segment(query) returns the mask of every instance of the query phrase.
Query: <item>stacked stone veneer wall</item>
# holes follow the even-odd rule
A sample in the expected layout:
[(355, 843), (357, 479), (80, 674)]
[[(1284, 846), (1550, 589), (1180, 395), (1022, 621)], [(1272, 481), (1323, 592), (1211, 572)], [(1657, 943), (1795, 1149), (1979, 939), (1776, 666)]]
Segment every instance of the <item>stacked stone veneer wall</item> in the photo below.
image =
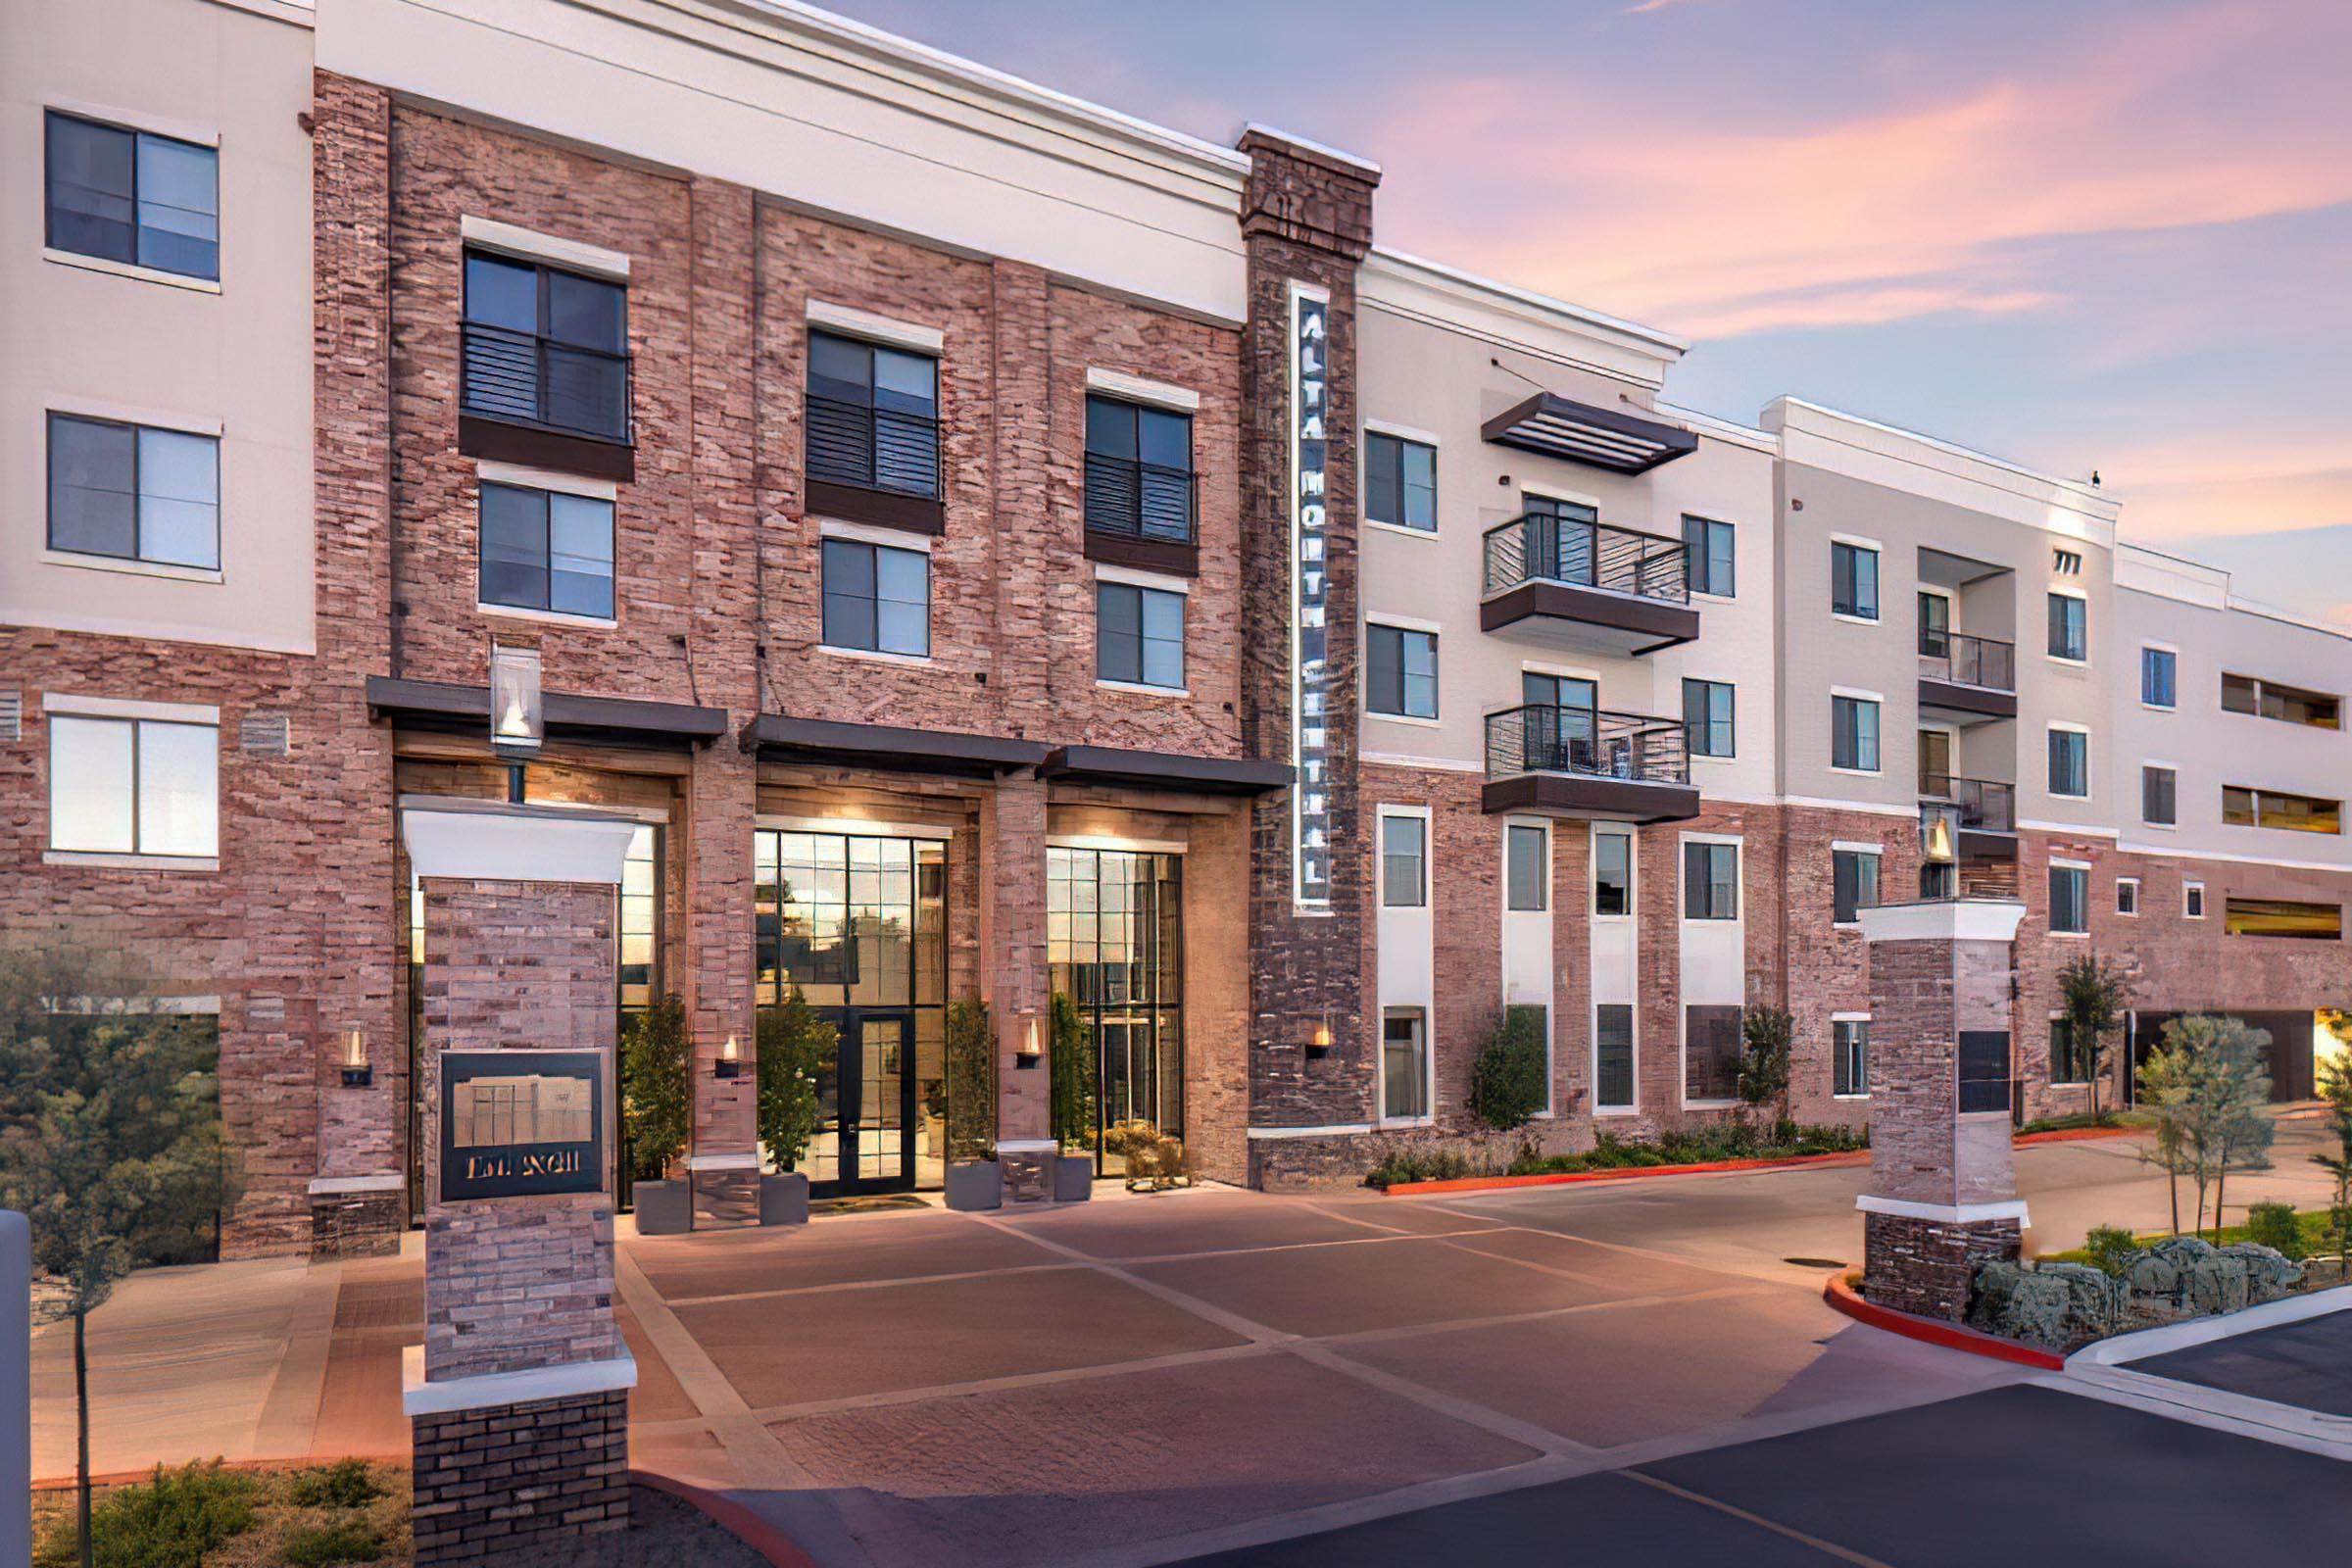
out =
[(1876, 1212), (1864, 1213), (1867, 1270), (1863, 1289), (1871, 1301), (1899, 1310), (1955, 1322), (1964, 1321), (1971, 1303), (1972, 1283), (1980, 1264), (2018, 1259), (2022, 1245), (2022, 1229), (2016, 1220), (1948, 1222)]
[(417, 1417), (414, 1424), (412, 1531), (419, 1564), (496, 1562), (510, 1552), (557, 1547), (567, 1538), (621, 1530), (628, 1523), (627, 1391)]

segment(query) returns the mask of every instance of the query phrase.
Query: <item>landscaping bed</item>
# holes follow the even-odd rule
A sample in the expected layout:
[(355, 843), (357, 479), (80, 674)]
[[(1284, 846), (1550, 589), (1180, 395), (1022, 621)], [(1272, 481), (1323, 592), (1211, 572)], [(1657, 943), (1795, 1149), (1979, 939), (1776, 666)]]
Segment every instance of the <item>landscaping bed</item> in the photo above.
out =
[[(163, 1470), (143, 1480), (94, 1488), (92, 1532), (98, 1568), (339, 1568), (343, 1565), (406, 1568), (414, 1562), (410, 1529), (411, 1486), (406, 1466), (353, 1459), (322, 1466), (230, 1466), (215, 1461)], [(637, 1568), (650, 1563), (693, 1563), (699, 1568), (770, 1568), (771, 1559), (680, 1496), (640, 1482), (631, 1486), (631, 1523), (624, 1532), (586, 1537), (558, 1548), (498, 1553), (501, 1568)], [(74, 1568), (77, 1558), (74, 1487), (43, 1485), (32, 1494), (36, 1568)]]
[(1525, 1145), (1506, 1162), (1479, 1151), (1395, 1149), (1365, 1178), (1365, 1186), (1388, 1192), (1462, 1190), (1462, 1185), (1581, 1180), (1630, 1174), (1765, 1168), (1867, 1152), (1867, 1131), (1840, 1127), (1782, 1127), (1769, 1136), (1745, 1123), (1724, 1123), (1686, 1132), (1669, 1133), (1654, 1141), (1623, 1142), (1604, 1131), (1592, 1150), (1577, 1153), (1544, 1154)]

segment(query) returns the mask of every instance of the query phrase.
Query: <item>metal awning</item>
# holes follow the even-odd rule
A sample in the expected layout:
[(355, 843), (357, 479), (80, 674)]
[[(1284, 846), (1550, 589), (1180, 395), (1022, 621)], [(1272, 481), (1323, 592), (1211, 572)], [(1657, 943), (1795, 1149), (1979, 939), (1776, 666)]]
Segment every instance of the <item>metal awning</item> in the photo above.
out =
[(1638, 474), (1695, 451), (1697, 437), (1690, 430), (1626, 412), (1578, 403), (1549, 392), (1539, 393), (1484, 423), (1482, 434), (1487, 441), (1626, 474)]
[[(606, 698), (549, 692), (544, 697), (545, 721), (551, 737), (637, 745), (704, 745), (721, 737), (727, 730), (727, 712), (721, 709), (636, 699)], [(370, 675), (365, 687), (370, 715), (416, 727), (489, 735), (491, 706), (489, 687)]]
[(1040, 764), (1050, 750), (1045, 744), (1011, 737), (762, 714), (744, 727), (743, 748), (776, 759), (849, 764), (900, 771), (988, 776)]

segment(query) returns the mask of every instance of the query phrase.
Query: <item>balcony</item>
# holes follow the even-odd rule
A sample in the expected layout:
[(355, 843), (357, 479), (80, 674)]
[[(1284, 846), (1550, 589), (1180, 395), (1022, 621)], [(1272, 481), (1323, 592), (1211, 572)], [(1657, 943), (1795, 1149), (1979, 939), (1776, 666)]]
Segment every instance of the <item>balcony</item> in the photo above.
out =
[(1918, 654), (1919, 706), (1923, 716), (1937, 717), (1967, 725), (2016, 716), (2015, 647), (2012, 643), (1922, 625), (1919, 631)]
[(2013, 859), (2017, 853), (2014, 785), (2008, 782), (1931, 773), (1921, 777), (1923, 816), (1931, 812), (1947, 817), (1956, 831), (1955, 853), (1960, 859)]
[(1484, 536), (1481, 628), (1562, 647), (1637, 658), (1697, 637), (1700, 617), (1689, 603), (1687, 551), (1683, 542), (1569, 514), (1531, 513), (1489, 529)]
[(635, 477), (631, 398), (632, 366), (628, 355), (582, 347), (479, 321), (466, 321), (463, 327), (461, 353), (460, 450), (466, 455), (621, 480)]
[(1192, 470), (1089, 451), (1084, 462), (1084, 556), (1109, 564), (1198, 575), (1198, 481)]
[(1528, 705), (1490, 713), (1486, 719), (1486, 778), (1482, 806), (1487, 813), (1512, 811), (1650, 823), (1690, 818), (1699, 812), (1698, 792), (1690, 785), (1685, 730), (1679, 721), (1574, 707)]

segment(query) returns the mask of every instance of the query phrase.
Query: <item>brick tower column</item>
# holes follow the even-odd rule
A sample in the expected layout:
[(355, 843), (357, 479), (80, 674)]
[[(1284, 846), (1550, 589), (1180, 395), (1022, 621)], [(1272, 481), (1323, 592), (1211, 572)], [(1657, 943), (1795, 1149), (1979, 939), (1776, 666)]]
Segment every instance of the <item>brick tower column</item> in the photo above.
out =
[(1366, 1129), (1374, 1112), (1378, 1045), (1364, 1025), (1363, 944), (1368, 861), (1355, 789), (1358, 635), (1355, 271), (1370, 248), (1376, 167), (1253, 126), (1238, 145), (1252, 160), (1242, 206), (1250, 308), (1243, 345), (1243, 737), (1250, 754), (1296, 766), (1293, 788), (1259, 798), (1251, 809), (1249, 911), (1250, 976), (1249, 1182), (1259, 1187), (1309, 1183), (1355, 1159), (1355, 1133)]
[(991, 1026), (997, 1041), (998, 1114), (997, 1145), (1007, 1201), (1052, 1200), (1054, 1145), (1052, 1134), (1049, 1074), (1042, 1055), (1024, 1054), (1033, 1019), (1042, 1037), (1048, 1005), (1046, 921), (1047, 786), (1032, 773), (1003, 776), (983, 803), (980, 838), (983, 934)]
[(1864, 1295), (1876, 1302), (1906, 1311), (1959, 1322), (1966, 1316), (1974, 1272), (1981, 1262), (2019, 1257), (2028, 1207), (2017, 1195), (2013, 1166), (2010, 1090), (2012, 941), (2025, 908), (2019, 902), (1971, 900), (1887, 906), (1861, 911), (1871, 984), (1870, 1061), (1872, 1166), (1868, 1189), (1856, 1201), (1865, 1216)]
[(615, 1322), (612, 1166), (617, 888), (634, 823), (571, 810), (452, 807), (404, 810), (401, 828), (424, 895), (423, 1035), (417, 1057), (424, 1092), (425, 1341), (404, 1358), (404, 1408), (413, 1424), (415, 1538), (418, 1564), (443, 1564), (624, 1527), (627, 1519), (627, 1397), (636, 1370)]

